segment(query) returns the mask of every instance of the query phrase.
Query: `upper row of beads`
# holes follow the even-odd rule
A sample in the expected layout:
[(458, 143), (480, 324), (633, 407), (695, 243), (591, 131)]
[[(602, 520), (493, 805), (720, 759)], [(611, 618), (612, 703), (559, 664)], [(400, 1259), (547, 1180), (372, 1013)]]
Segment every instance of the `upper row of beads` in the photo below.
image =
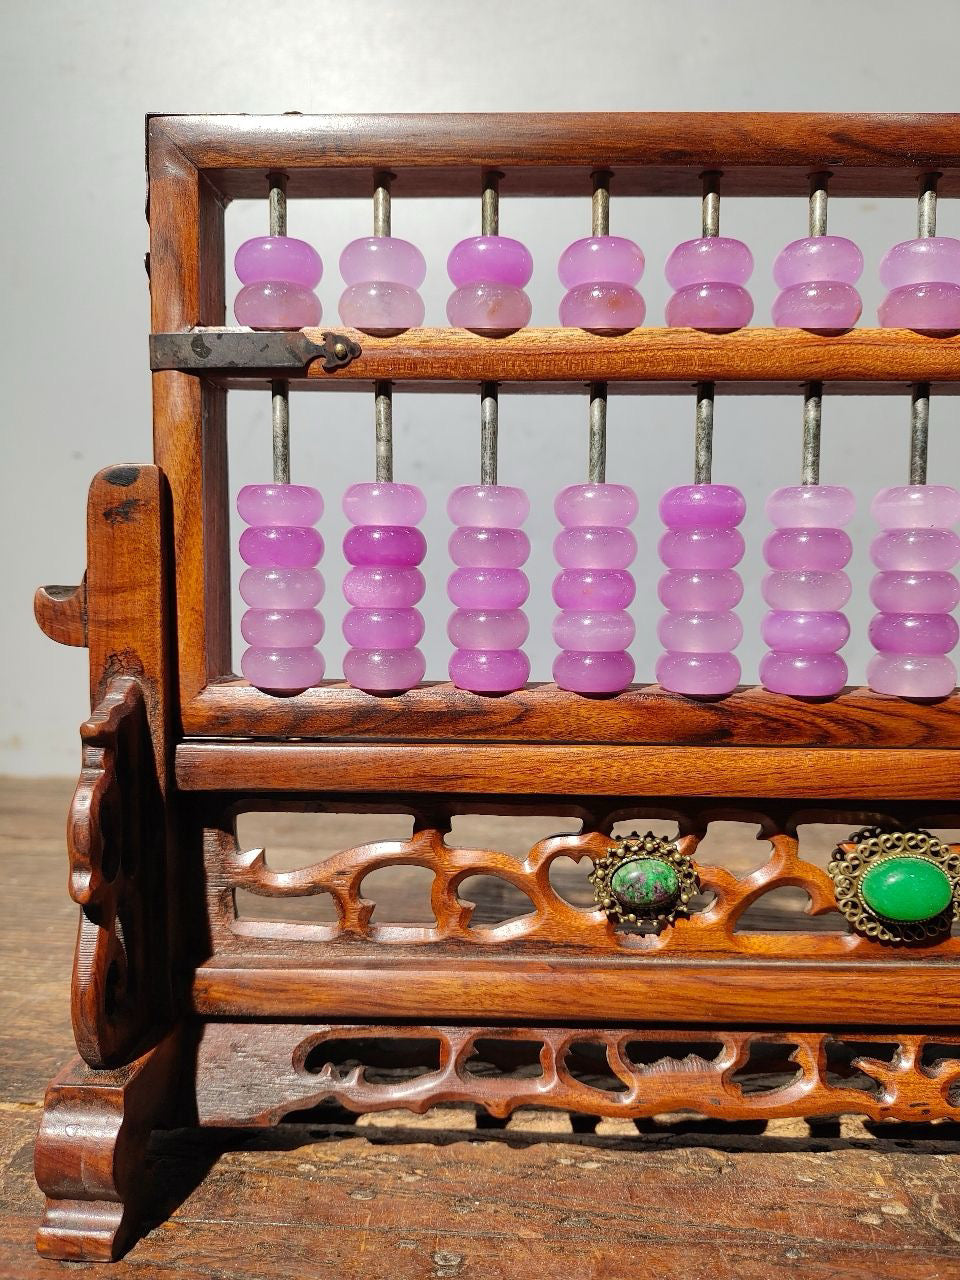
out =
[[(863, 254), (849, 238), (823, 235), (794, 240), (777, 256), (772, 272), (780, 292), (771, 307), (774, 326), (829, 330), (850, 328), (861, 316), (862, 302), (856, 286), (864, 267)], [(671, 251), (664, 273), (674, 291), (665, 308), (666, 325), (716, 330), (733, 330), (749, 324), (755, 307), (746, 286), (755, 264), (748, 245), (729, 237), (709, 236), (684, 242)], [(243, 285), (233, 308), (238, 322), (256, 329), (296, 329), (321, 323), (322, 306), (314, 291), (324, 272), (321, 258), (307, 242), (288, 236), (264, 236), (245, 241), (235, 256), (236, 272)], [(570, 245), (559, 259), (558, 274), (567, 291), (559, 306), (560, 324), (571, 327), (626, 330), (643, 325), (647, 308), (637, 287), (646, 266), (642, 249), (629, 238), (605, 235), (583, 238)], [(532, 308), (525, 288), (533, 273), (533, 256), (521, 242), (501, 235), (483, 235), (460, 241), (447, 258), (447, 272), (455, 287), (446, 304), (448, 323), (469, 329), (509, 331), (528, 325)], [(346, 286), (338, 305), (342, 323), (364, 330), (401, 330), (423, 324), (424, 305), (418, 290), (426, 275), (425, 257), (411, 242), (391, 236), (370, 236), (350, 242), (339, 258), (340, 271)], [(880, 326), (940, 331), (960, 328), (960, 238), (933, 236), (903, 241), (886, 253), (879, 270), (880, 281), (889, 291), (877, 311)]]

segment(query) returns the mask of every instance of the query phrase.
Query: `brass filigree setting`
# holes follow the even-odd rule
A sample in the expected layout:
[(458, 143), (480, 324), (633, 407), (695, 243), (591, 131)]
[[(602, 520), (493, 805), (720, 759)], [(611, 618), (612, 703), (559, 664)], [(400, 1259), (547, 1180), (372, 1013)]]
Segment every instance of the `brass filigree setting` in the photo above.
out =
[(610, 919), (618, 923), (672, 924), (678, 916), (688, 914), (688, 903), (700, 890), (697, 874), (690, 858), (681, 851), (676, 843), (648, 833), (641, 837), (634, 831), (628, 838), (617, 836), (614, 843), (595, 863), (589, 878), (593, 885), (596, 901)]
[[(835, 850), (827, 869), (834, 883), (837, 907), (859, 934), (877, 941), (898, 944), (931, 942), (947, 936), (954, 920), (960, 918), (960, 849), (943, 843), (925, 831), (883, 831), (878, 828), (868, 828), (853, 834)], [(868, 876), (875, 878), (885, 867), (890, 871), (895, 864), (918, 864), (940, 874), (932, 876), (935, 882), (942, 879), (949, 883), (949, 891), (944, 884), (943, 895), (949, 894), (949, 901), (922, 919), (896, 918), (875, 894), (871, 903), (869, 886), (865, 889)], [(923, 912), (922, 902), (909, 908), (915, 913)]]

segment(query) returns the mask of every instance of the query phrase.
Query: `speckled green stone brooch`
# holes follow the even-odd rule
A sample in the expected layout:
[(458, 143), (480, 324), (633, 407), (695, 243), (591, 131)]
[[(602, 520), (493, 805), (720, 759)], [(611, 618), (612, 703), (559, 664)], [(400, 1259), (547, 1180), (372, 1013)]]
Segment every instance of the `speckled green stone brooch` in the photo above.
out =
[(621, 923), (651, 922), (655, 924), (672, 923), (677, 916), (687, 914), (689, 901), (699, 892), (699, 883), (691, 860), (679, 850), (676, 844), (648, 833), (641, 837), (634, 831), (629, 838), (618, 837), (603, 857), (597, 859), (589, 878), (593, 884), (597, 903), (612, 920)]

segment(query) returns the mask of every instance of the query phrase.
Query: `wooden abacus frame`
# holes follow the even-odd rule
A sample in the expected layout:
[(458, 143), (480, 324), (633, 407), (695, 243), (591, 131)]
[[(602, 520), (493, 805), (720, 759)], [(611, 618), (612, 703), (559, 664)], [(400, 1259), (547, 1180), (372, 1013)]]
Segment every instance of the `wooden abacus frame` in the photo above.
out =
[[(473, 392), (486, 380), (512, 389), (582, 391), (587, 381), (607, 380), (612, 392), (687, 392), (701, 380), (741, 393), (785, 392), (818, 380), (828, 392), (904, 393), (918, 381), (945, 395), (960, 389), (960, 338), (864, 328), (835, 335), (755, 328), (729, 334), (646, 328), (615, 337), (537, 328), (494, 339), (440, 328), (381, 338), (340, 329), (273, 335), (225, 331), (224, 207), (230, 199), (265, 196), (269, 172), (286, 173), (289, 198), (369, 196), (376, 171), (391, 171), (397, 195), (478, 195), (485, 173), (499, 172), (504, 195), (585, 196), (595, 169), (613, 171), (618, 195), (699, 195), (704, 171), (720, 172), (725, 195), (806, 195), (811, 173), (829, 173), (831, 196), (913, 197), (931, 173), (944, 196), (960, 196), (960, 117), (708, 114), (247, 117), (154, 116), (147, 120), (155, 462), (104, 470), (90, 488), (87, 574), (81, 587), (40, 589), (36, 616), (48, 636), (90, 649), (92, 717), (83, 728), (83, 770), (70, 817), (71, 892), (82, 908), (72, 1009), (80, 1057), (50, 1086), (37, 1147), (37, 1178), (49, 1199), (38, 1247), (54, 1258), (113, 1258), (135, 1228), (139, 1160), (157, 1123), (266, 1124), (327, 1099), (359, 1111), (467, 1099), (500, 1117), (524, 1102), (636, 1117), (682, 1108), (729, 1119), (858, 1111), (875, 1119), (960, 1118), (952, 1090), (960, 1076), (960, 938), (895, 949), (848, 932), (738, 933), (738, 916), (773, 886), (804, 887), (815, 915), (835, 905), (827, 874), (800, 858), (795, 831), (803, 821), (959, 826), (960, 695), (921, 705), (856, 689), (813, 703), (744, 688), (718, 701), (696, 701), (645, 686), (599, 700), (541, 685), (493, 699), (434, 684), (384, 699), (332, 682), (293, 697), (269, 697), (231, 675), (225, 394), (281, 377), (297, 388), (370, 388), (378, 381)], [(600, 854), (620, 818), (676, 818), (685, 852), (693, 854), (711, 819), (755, 819), (773, 848), (767, 865), (741, 881), (716, 866), (698, 868), (714, 904), (654, 936), (616, 932), (601, 911), (571, 907), (550, 883), (552, 861)], [(235, 813), (256, 806), (411, 813), (411, 839), (363, 845), (298, 872), (278, 874), (236, 842)], [(494, 850), (456, 849), (444, 841), (453, 813), (576, 814), (583, 833), (540, 840), (523, 863)], [(433, 870), (435, 927), (376, 925), (360, 884), (373, 869), (403, 863)], [(412, 1041), (436, 1044), (433, 1067), (415, 1080), (378, 1084), (337, 1068), (329, 1042), (365, 1044), (374, 1035), (402, 1060)], [(269, 897), (329, 893), (338, 907), (335, 926), (239, 921), (233, 900), (238, 887)], [(502, 926), (474, 927), (458, 886), (470, 875), (491, 874), (525, 891), (534, 911)], [(737, 1083), (758, 1044), (779, 1052), (799, 1071), (795, 1082), (756, 1096)], [(841, 1087), (832, 1066), (852, 1035), (874, 1092)], [(480, 1040), (498, 1043), (498, 1077), (473, 1075), (466, 1064)], [(509, 1074), (515, 1050), (536, 1045), (542, 1076)], [(588, 1082), (598, 1054), (622, 1088), (611, 1093)], [(353, 359), (330, 356), (340, 338), (361, 348)], [(895, 1054), (863, 1053), (874, 1040)]]

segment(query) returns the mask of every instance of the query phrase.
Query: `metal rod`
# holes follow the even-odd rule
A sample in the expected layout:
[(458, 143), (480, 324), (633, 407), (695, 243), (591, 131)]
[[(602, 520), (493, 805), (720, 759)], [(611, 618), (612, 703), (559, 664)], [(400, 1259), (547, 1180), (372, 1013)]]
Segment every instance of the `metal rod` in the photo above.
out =
[(712, 466), (715, 386), (713, 382), (700, 382), (697, 386), (694, 481), (697, 484), (710, 484), (712, 476)]
[(611, 173), (605, 170), (597, 170), (592, 175), (593, 185), (592, 208), (592, 235), (596, 237), (609, 235), (609, 188)]
[(489, 171), (484, 174), (481, 201), (481, 235), (490, 236), (499, 234), (499, 180), (502, 175), (496, 171)]
[(373, 233), (375, 237), (389, 237), (391, 233), (391, 196), (390, 187), (392, 176), (389, 172), (382, 171), (375, 174), (375, 182), (373, 202)]
[(806, 385), (804, 398), (801, 479), (801, 485), (819, 485), (820, 469), (822, 397), (822, 382), (810, 382)]
[(271, 236), (285, 236), (287, 232), (287, 176), (285, 172), (276, 171), (268, 173), (269, 195), (269, 223)]
[(481, 444), (480, 477), (481, 485), (497, 485), (498, 450), (498, 386), (496, 382), (483, 382), (481, 386)]
[[(273, 479), (276, 484), (289, 484), (291, 475), (290, 464), (289, 389), (287, 380), (273, 380), (271, 384), (272, 406), (272, 433)], [(268, 173), (269, 192), (269, 228), (271, 236), (285, 236), (287, 232), (287, 199), (286, 190), (287, 174), (280, 172)]]
[(702, 188), (702, 237), (707, 238), (719, 237), (720, 202), (719, 195), (719, 183), (720, 173), (712, 171), (701, 174)]
[(929, 400), (930, 388), (928, 383), (918, 383), (913, 386), (911, 409), (910, 466), (910, 485), (923, 485), (927, 483), (929, 417)]
[(937, 185), (940, 174), (928, 174), (923, 177), (920, 196), (918, 202), (918, 237), (923, 238), (936, 236), (937, 196)]
[(590, 483), (603, 484), (606, 478), (606, 456), (607, 384), (603, 382), (590, 383), (589, 425), (588, 479)]
[(393, 430), (392, 407), (392, 383), (388, 381), (376, 381), (375, 386), (376, 467), (376, 481), (381, 482), (391, 482), (393, 478)]
[(827, 222), (828, 200), (827, 188), (829, 177), (828, 173), (821, 172), (810, 175), (808, 226), (810, 237), (818, 237), (827, 235)]

